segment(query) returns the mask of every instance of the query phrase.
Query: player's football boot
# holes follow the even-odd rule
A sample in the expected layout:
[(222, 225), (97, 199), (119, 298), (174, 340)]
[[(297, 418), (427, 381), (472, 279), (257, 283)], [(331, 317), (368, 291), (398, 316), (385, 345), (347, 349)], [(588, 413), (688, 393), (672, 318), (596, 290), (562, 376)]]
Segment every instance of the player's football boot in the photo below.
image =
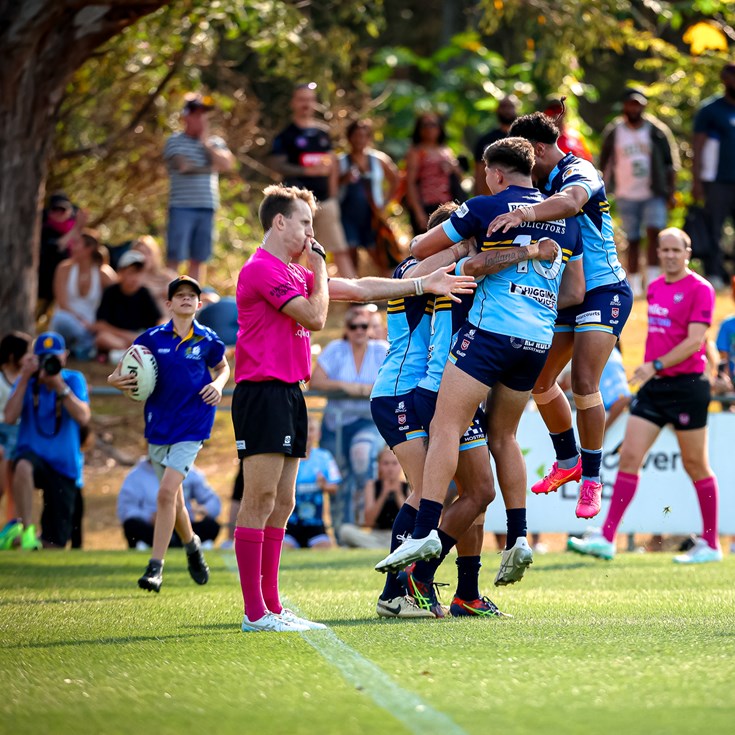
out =
[(425, 538), (408, 538), (401, 545), (375, 566), (375, 570), (381, 572), (398, 572), (413, 562), (430, 559), (439, 556), (441, 552), (441, 542), (436, 530), (432, 530)]
[(599, 513), (601, 506), (602, 483), (589, 480), (585, 480), (582, 485), (576, 509), (576, 516), (579, 518), (590, 519), (594, 517)]
[(616, 549), (615, 544), (604, 538), (600, 529), (591, 528), (586, 531), (581, 538), (570, 537), (567, 542), (567, 549), (574, 552), (595, 557), (606, 560), (612, 560), (616, 553)]
[(555, 492), (566, 483), (571, 482), (579, 482), (581, 478), (582, 469), (581, 456), (574, 467), (567, 469), (559, 468), (557, 462), (554, 462), (548, 474), (531, 487), (531, 492), (535, 494), (547, 494), (551, 492)]
[(20, 538), (20, 548), (23, 550), (29, 550), (33, 551), (37, 550), (41, 550), (43, 546), (40, 540), (37, 536), (35, 525), (29, 525), (24, 529)]
[(461, 599), (455, 596), (450, 607), (450, 613), (452, 617), (503, 617), (513, 618), (513, 616), (503, 612), (488, 598), (484, 596), (475, 600), (467, 601)]
[(418, 618), (432, 618), (437, 617), (429, 610), (423, 609), (418, 606), (411, 597), (406, 595), (387, 600), (378, 599), (376, 610), (378, 617), (387, 618), (420, 619)]
[(533, 554), (532, 550), (528, 544), (526, 537), (520, 536), (516, 541), (512, 548), (503, 550), (502, 554), (500, 567), (494, 582), (495, 586), (503, 586), (516, 583), (522, 579), (526, 570), (533, 562)]
[(693, 546), (687, 552), (674, 557), (674, 562), (680, 564), (695, 564), (722, 561), (723, 555), (720, 548), (711, 548), (703, 538), (697, 538)]
[[(434, 582), (424, 582), (417, 579), (413, 574), (413, 565), (405, 570), (405, 584), (408, 594), (414, 601), (419, 608), (431, 612), (435, 618), (442, 618), (446, 616), (445, 608), (441, 604), (438, 598), (437, 591), (438, 584)], [(403, 575), (399, 575), (400, 580)]]
[(187, 554), (187, 564), (190, 575), (195, 582), (200, 585), (206, 584), (209, 579), (209, 568), (203, 556), (201, 544), (199, 537), (195, 535), (194, 538), (197, 542), (197, 546), (196, 550)]
[(9, 550), (13, 548), (14, 542), (23, 534), (23, 524), (17, 521), (10, 521), (0, 532), (0, 550)]
[(162, 585), (162, 567), (149, 562), (149, 563), (145, 571), (138, 581), (138, 586), (143, 590), (159, 592)]
[(292, 624), (305, 627), (308, 630), (326, 630), (327, 626), (321, 623), (308, 620), (297, 615), (289, 609), (283, 608), (278, 617), (287, 622)]
[(280, 616), (266, 610), (265, 616), (255, 621), (250, 621), (245, 614), (241, 626), (242, 632), (304, 632), (310, 629), (306, 626), (284, 620)]

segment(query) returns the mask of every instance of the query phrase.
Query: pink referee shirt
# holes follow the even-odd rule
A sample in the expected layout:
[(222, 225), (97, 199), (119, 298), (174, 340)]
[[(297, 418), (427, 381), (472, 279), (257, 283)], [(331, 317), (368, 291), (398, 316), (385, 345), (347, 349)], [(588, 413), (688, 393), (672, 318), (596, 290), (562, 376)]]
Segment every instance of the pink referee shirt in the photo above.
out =
[(241, 269), (236, 292), (239, 327), (235, 350), (235, 382), (278, 380), (289, 383), (310, 379), (311, 367), (310, 332), (282, 311), (282, 307), (297, 296), (308, 297), (313, 289), (314, 277), (311, 271), (298, 264), (286, 264), (260, 246)]
[[(687, 337), (689, 324), (698, 323), (710, 325), (712, 321), (715, 297), (714, 289), (709, 282), (695, 273), (690, 273), (684, 278), (673, 283), (666, 283), (664, 276), (660, 276), (649, 285), (647, 296), (649, 325), (645, 351), (645, 362), (660, 358)], [(681, 363), (661, 371), (660, 375), (669, 376), (691, 373), (703, 373), (706, 366), (706, 348), (703, 344), (699, 350)]]

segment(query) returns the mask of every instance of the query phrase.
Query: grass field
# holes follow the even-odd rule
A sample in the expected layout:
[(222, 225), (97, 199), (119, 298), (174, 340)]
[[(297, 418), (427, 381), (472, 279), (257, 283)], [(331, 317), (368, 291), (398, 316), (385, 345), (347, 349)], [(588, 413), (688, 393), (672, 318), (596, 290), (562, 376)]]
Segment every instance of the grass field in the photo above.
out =
[[(293, 606), (328, 625), (330, 630), (288, 635), (240, 634), (241, 600), (232, 553), (210, 551), (211, 583), (200, 589), (189, 580), (182, 552), (170, 554), (161, 595), (145, 594), (134, 586), (147, 558), (135, 552), (7, 554), (0, 561), (0, 651), (1, 731), (11, 733), (439, 733), (446, 735), (466, 733), (732, 733), (735, 720), (735, 558), (697, 568), (676, 568), (668, 554), (622, 555), (610, 564), (559, 553), (538, 558), (522, 583), (490, 594), (513, 620), (380, 621), (372, 612), (381, 577), (371, 570), (378, 556), (370, 552), (301, 552), (285, 556), (281, 587)], [(488, 590), (498, 557), (487, 555), (482, 577)], [(454, 582), (454, 565), (448, 559), (437, 578)]]

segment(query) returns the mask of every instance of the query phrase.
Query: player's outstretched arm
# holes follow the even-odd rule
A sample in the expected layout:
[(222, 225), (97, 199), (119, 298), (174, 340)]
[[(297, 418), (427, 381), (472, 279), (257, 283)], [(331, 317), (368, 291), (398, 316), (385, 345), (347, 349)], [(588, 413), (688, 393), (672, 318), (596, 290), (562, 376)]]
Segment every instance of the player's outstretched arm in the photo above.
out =
[(468, 275), (454, 276), (449, 274), (455, 266), (451, 264), (435, 271), (427, 276), (419, 278), (394, 279), (375, 277), (367, 277), (356, 279), (332, 278), (328, 284), (330, 299), (338, 301), (369, 302), (433, 293), (439, 295), (446, 295), (458, 301), (454, 294), (465, 294), (472, 293), (476, 287), (475, 279)]
[(462, 262), (461, 273), (478, 277), (493, 274), (520, 262), (534, 259), (539, 260), (553, 261), (557, 258), (559, 246), (553, 239), (545, 238), (537, 242), (532, 242), (527, 246), (496, 249), (479, 253)]
[(505, 232), (514, 227), (518, 227), (522, 222), (545, 221), (568, 218), (577, 215), (589, 199), (589, 193), (583, 186), (571, 186), (543, 201), (533, 205), (524, 205), (510, 212), (498, 216), (488, 225), (487, 236), (499, 231)]

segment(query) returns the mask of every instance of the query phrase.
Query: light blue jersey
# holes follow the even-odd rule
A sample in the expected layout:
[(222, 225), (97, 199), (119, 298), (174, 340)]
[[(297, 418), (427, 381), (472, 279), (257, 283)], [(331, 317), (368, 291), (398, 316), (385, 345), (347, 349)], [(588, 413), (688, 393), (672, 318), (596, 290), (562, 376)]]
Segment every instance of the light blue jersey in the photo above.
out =
[(455, 242), (474, 237), (484, 252), (491, 249), (527, 246), (544, 238), (551, 238), (559, 244), (559, 251), (555, 262), (526, 261), (510, 266), (495, 274), (486, 276), (478, 285), (468, 320), (473, 326), (487, 332), (524, 339), (532, 342), (550, 344), (553, 337), (559, 287), (565, 265), (570, 259), (575, 260), (582, 257), (582, 239), (576, 218), (546, 222), (524, 222), (505, 233), (499, 232), (487, 236), (488, 224), (497, 216), (522, 206), (541, 202), (545, 199), (537, 189), (515, 186), (511, 186), (496, 195), (475, 197), (464, 204), (442, 225), (447, 235)]
[(592, 163), (567, 153), (550, 173), (542, 191), (549, 196), (573, 186), (580, 186), (588, 192), (589, 199), (577, 216), (582, 233), (584, 253), (583, 262), (587, 291), (606, 285), (615, 284), (626, 279), (626, 273), (618, 259), (614, 238), (613, 225), (603, 180)]
[[(433, 295), (423, 295), (396, 299), (388, 301), (387, 321), (389, 349), (380, 369), (371, 394), (371, 398), (402, 395), (411, 392), (426, 374), (426, 370), (430, 340), (431, 318)], [(416, 258), (405, 259), (396, 269), (392, 277), (401, 279), (406, 271), (417, 264)]]

